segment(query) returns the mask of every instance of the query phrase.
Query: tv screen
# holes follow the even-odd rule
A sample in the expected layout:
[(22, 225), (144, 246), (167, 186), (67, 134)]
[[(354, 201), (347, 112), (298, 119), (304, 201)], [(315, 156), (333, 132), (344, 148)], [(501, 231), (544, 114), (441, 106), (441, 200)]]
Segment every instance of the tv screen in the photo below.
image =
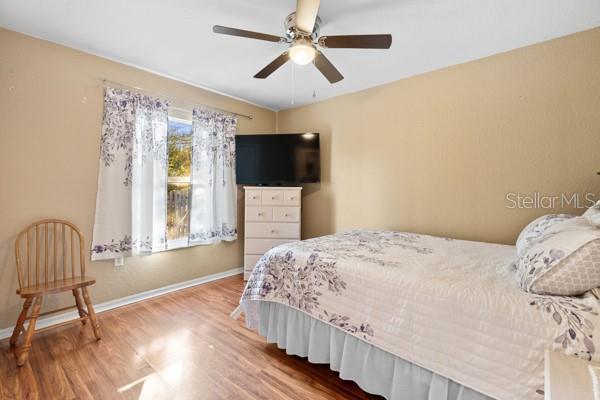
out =
[(305, 133), (301, 134), (274, 134), (240, 135), (236, 136), (236, 184), (261, 185), (295, 185), (305, 183), (315, 183), (320, 181), (320, 156), (319, 133)]

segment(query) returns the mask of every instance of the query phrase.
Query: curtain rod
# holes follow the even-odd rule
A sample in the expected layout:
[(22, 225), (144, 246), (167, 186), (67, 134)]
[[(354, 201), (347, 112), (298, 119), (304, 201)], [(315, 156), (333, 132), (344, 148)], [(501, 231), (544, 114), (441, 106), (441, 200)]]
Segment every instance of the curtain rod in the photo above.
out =
[[(191, 100), (174, 98), (170, 96), (167, 96), (157, 92), (151, 91), (138, 87), (114, 81), (103, 77), (99, 77), (104, 86), (111, 85), (119, 86), (122, 88), (130, 89), (148, 94), (150, 94), (164, 98), (167, 100), (182, 103), (187, 103), (193, 106), (197, 107), (201, 107), (218, 111), (222, 111), (228, 113), (233, 114), (237, 116), (246, 118), (253, 121), (253, 116), (234, 112), (214, 107), (203, 105)], [(181, 108), (173, 107), (174, 108), (185, 111), (190, 111)]]

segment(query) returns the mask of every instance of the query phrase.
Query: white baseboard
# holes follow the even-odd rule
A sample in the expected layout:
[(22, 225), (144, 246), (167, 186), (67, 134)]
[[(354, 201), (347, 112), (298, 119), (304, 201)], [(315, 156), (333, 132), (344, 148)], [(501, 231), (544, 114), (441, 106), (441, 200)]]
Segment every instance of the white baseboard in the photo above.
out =
[[(137, 302), (166, 294), (172, 292), (224, 278), (236, 275), (243, 273), (243, 267), (241, 267), (183, 282), (178, 283), (117, 299), (93, 305), (97, 314), (106, 311)], [(53, 316), (39, 319), (36, 324), (36, 330), (45, 328), (80, 318), (76, 310)], [(10, 337), (15, 326), (0, 329), (0, 340)]]

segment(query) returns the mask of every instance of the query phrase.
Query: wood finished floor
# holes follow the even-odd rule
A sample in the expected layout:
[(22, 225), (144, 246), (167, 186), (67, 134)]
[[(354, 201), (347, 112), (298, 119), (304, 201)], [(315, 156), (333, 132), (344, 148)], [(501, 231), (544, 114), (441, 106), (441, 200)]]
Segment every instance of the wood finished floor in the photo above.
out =
[(14, 356), (7, 339), (0, 342), (0, 399), (275, 399), (374, 399), (379, 397), (366, 394), (353, 382), (341, 380), (327, 365), (313, 365), (301, 357), (291, 356), (244, 327), (243, 322), (230, 319), (229, 314), (236, 306), (243, 288), (242, 275), (187, 289), (110, 311), (98, 314), (103, 337), (99, 342), (94, 341), (91, 328), (75, 322), (37, 332), (34, 337), (29, 363), (20, 369), (16, 367)]

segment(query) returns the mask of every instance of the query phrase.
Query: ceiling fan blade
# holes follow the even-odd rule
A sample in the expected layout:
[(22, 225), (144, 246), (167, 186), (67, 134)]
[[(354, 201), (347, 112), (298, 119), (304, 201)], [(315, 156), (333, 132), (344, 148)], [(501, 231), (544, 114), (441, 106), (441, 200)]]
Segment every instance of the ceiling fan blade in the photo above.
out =
[(320, 0), (297, 0), (296, 17), (296, 27), (306, 33), (310, 34), (312, 33), (319, 8)]
[(245, 30), (227, 27), (218, 25), (213, 25), (213, 32), (216, 33), (228, 35), (248, 38), (261, 40), (273, 42), (277, 42), (284, 41), (284, 39), (278, 36)]
[(319, 71), (323, 74), (330, 83), (335, 83), (345, 78), (343, 76), (335, 67), (321, 52), (317, 52), (314, 60), (314, 64)]
[(353, 48), (376, 49), (388, 49), (391, 47), (392, 39), (392, 35), (388, 34), (376, 34), (372, 35), (349, 35), (327, 36), (322, 36), (319, 40), (319, 45), (326, 48)]
[(254, 78), (265, 79), (289, 60), (289, 56), (287, 50), (274, 60), (255, 75), (254, 74)]

